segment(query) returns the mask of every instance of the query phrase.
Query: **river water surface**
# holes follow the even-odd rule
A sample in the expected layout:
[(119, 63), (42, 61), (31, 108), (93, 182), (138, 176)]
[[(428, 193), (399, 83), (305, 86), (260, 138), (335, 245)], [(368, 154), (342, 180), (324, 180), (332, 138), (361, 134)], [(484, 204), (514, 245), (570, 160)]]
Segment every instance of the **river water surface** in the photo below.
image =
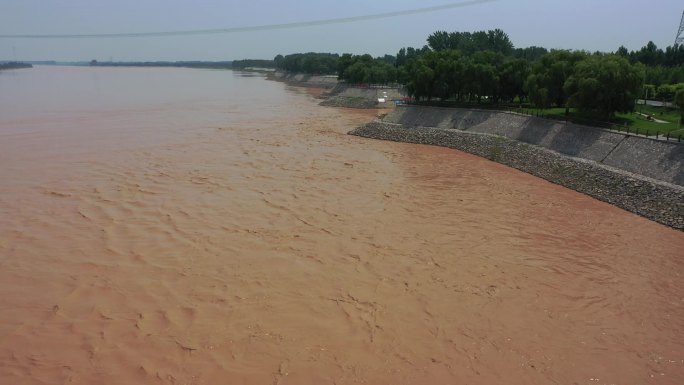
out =
[(684, 375), (684, 234), (588, 197), (481, 158), (448, 149), (368, 140), (345, 134), (377, 113), (320, 107), (307, 91), (233, 72), (187, 69), (39, 67), (0, 73), (0, 384), (683, 384)]

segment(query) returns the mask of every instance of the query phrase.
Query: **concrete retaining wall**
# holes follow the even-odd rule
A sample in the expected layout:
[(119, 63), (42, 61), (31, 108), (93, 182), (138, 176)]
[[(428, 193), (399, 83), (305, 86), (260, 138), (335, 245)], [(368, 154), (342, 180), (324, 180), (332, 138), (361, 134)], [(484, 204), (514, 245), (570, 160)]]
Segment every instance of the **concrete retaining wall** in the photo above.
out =
[(414, 106), (400, 106), (385, 117), (384, 121), (409, 127), (417, 126), (461, 130), (469, 132), (497, 135), (546, 148), (567, 155), (606, 164), (624, 170), (651, 178), (684, 186), (684, 145), (672, 142), (667, 142), (608, 131), (598, 128), (505, 112), (467, 109)]

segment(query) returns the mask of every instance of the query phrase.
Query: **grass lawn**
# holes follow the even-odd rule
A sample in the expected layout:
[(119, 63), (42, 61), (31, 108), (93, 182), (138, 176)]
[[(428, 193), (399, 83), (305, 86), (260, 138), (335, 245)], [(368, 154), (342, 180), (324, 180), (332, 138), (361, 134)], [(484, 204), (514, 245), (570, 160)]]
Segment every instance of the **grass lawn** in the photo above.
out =
[[(677, 109), (666, 107), (660, 107), (637, 105), (635, 112), (624, 114), (618, 114), (617, 118), (621, 119), (626, 122), (630, 126), (636, 128), (637, 126), (641, 130), (648, 130), (649, 132), (655, 132), (675, 134), (684, 134), (679, 123), (680, 119), (680, 114)], [(664, 121), (665, 123), (657, 121)]]
[[(666, 107), (659, 107), (638, 105), (634, 112), (621, 114), (619, 113), (609, 121), (598, 121), (589, 117), (584, 116), (573, 109), (570, 109), (570, 119), (579, 123), (583, 124), (614, 128), (623, 131), (629, 129), (630, 132), (636, 132), (638, 128), (639, 134), (644, 135), (655, 136), (657, 132), (660, 135), (665, 135), (669, 132), (671, 136), (684, 135), (684, 127), (679, 125), (680, 114), (677, 109)], [(531, 110), (533, 115), (539, 114), (541, 116), (552, 118), (565, 119), (565, 108), (549, 108), (540, 110)]]
[(491, 109), (496, 109), (516, 112), (529, 115), (562, 120), (570, 120), (578, 124), (608, 128), (635, 133), (642, 135), (654, 136), (658, 135), (663, 136), (669, 132), (671, 137), (677, 138), (680, 134), (684, 141), (684, 125), (679, 125), (680, 115), (679, 110), (669, 107), (658, 107), (646, 105), (637, 105), (634, 112), (622, 114), (616, 114), (611, 120), (598, 120), (594, 117), (584, 115), (573, 109), (569, 109), (569, 116), (566, 116), (566, 109), (562, 107), (540, 109), (524, 105), (515, 104), (507, 105), (494, 105), (471, 103), (461, 103), (454, 100), (440, 101), (433, 101), (425, 104), (449, 107)]

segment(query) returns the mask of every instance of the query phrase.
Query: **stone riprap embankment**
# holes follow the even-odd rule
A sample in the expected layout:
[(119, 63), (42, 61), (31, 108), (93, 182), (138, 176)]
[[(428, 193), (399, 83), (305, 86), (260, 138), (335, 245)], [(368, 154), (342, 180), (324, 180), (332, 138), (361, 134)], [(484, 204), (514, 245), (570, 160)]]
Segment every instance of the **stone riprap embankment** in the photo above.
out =
[[(375, 121), (353, 130), (349, 134), (370, 138), (447, 147), (456, 149), (489, 159), (545, 179), (551, 182), (573, 189), (655, 221), (680, 230), (684, 230), (684, 187), (642, 176), (594, 161), (565, 155), (540, 146), (530, 144), (503, 136), (448, 128), (411, 126), (383, 121)], [(482, 120), (483, 115), (475, 114), (473, 121)], [(397, 115), (389, 114), (387, 120), (396, 120)], [(418, 123), (418, 119), (412, 119), (413, 123)]]
[[(336, 76), (332, 75), (323, 76), (294, 73), (289, 73), (277, 71), (268, 75), (267, 78), (271, 80), (281, 81), (294, 86), (324, 88), (330, 89), (319, 97), (326, 100), (324, 100), (319, 104), (323, 106), (363, 109), (383, 108), (391, 104), (392, 100), (401, 99), (403, 95), (398, 87), (380, 87), (368, 86), (362, 87), (339, 82)], [(378, 102), (380, 98), (385, 98), (386, 102)]]
[(390, 113), (383, 121), (390, 123), (396, 123), (408, 127), (419, 126), (461, 130), (469, 132), (493, 134), (539, 146), (570, 156), (594, 161), (647, 177), (679, 185), (684, 185), (684, 145), (674, 142), (668, 142), (645, 138), (561, 121), (545, 119), (507, 112), (452, 108), (427, 107), (423, 106), (400, 106)]
[(322, 106), (347, 108), (366, 109), (378, 108), (379, 104), (377, 100), (373, 100), (361, 97), (337, 96), (332, 96), (327, 98), (319, 104)]
[[(384, 87), (358, 87), (349, 85), (344, 83), (340, 83), (326, 94), (326, 100), (319, 104), (325, 106), (352, 108), (385, 108), (392, 100), (401, 99), (403, 96), (398, 88)], [(384, 102), (378, 102), (381, 98), (387, 100)]]
[(308, 87), (327, 88), (331, 89), (338, 85), (338, 81), (336, 76), (325, 76), (289, 73), (280, 71), (276, 71), (267, 75), (267, 79), (281, 81), (291, 85), (297, 86)]

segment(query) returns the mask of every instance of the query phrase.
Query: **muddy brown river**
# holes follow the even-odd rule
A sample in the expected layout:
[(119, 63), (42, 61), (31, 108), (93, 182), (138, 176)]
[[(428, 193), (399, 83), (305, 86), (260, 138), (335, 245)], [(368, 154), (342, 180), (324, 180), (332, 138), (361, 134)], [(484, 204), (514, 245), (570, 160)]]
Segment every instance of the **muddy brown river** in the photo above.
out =
[(324, 108), (305, 90), (234, 72), (186, 69), (41, 67), (0, 73), (0, 384), (526, 384), (683, 384), (684, 375), (684, 234), (575, 192), (484, 159), (448, 149), (370, 140), (345, 135), (352, 127), (372, 119), (377, 112)]

